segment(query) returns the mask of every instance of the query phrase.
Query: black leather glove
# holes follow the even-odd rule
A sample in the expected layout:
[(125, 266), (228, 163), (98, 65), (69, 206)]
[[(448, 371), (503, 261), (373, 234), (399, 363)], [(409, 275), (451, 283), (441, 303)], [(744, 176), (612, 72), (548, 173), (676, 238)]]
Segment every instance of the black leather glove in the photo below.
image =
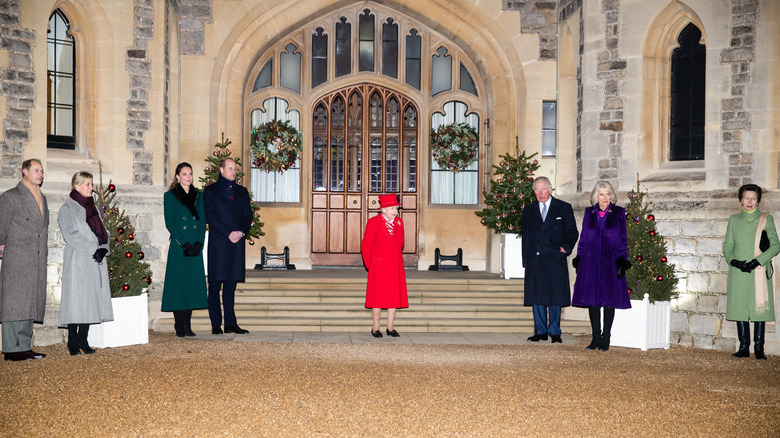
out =
[(187, 257), (193, 257), (194, 255), (195, 249), (191, 243), (187, 242), (186, 242), (182, 245), (184, 256)]
[(745, 270), (745, 266), (746, 262), (744, 261), (734, 259), (730, 261), (730, 265), (739, 269), (744, 272), (750, 272)]
[(201, 249), (202, 251), (203, 246), (202, 242), (194, 242), (196, 243), (192, 246), (196, 249), (197, 253), (196, 255), (200, 254)]
[(625, 276), (626, 271), (632, 267), (632, 264), (626, 259), (621, 257), (621, 258), (616, 259), (615, 264), (616, 264), (617, 272), (617, 277), (620, 278), (626, 277)]
[(572, 265), (575, 270), (575, 274), (577, 271), (580, 259), (579, 255), (572, 259)]
[(744, 267), (743, 272), (751, 272), (759, 266), (760, 266), (760, 264), (756, 259), (752, 259), (751, 261), (745, 263)]
[(106, 248), (98, 248), (95, 252), (92, 257), (97, 263), (101, 263), (108, 251)]

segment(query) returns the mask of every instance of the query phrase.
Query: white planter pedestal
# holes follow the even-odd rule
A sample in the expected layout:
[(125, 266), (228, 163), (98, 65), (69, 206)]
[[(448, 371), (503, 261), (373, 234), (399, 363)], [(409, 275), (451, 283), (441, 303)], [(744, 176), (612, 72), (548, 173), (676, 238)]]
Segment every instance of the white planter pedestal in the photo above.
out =
[(524, 278), (524, 271), (522, 259), (522, 247), (521, 236), (517, 234), (502, 233), (500, 236), (500, 274), (504, 279), (517, 278)]
[(616, 309), (614, 322), (612, 328), (610, 346), (640, 348), (643, 352), (650, 348), (659, 348), (668, 349), (670, 344), (670, 329), (671, 307), (669, 301), (650, 303), (646, 293), (643, 300), (631, 300), (632, 309)]
[(112, 298), (114, 321), (94, 325), (90, 327), (88, 338), (90, 346), (99, 348), (114, 347), (148, 343), (148, 321), (149, 317), (148, 308), (148, 295), (144, 293), (138, 296)]

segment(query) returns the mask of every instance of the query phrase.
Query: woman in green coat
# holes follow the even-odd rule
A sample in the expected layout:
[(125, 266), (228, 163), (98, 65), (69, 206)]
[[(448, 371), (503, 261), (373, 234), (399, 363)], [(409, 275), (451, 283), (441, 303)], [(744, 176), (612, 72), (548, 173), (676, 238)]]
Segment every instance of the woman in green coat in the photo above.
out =
[(193, 178), (192, 166), (185, 161), (177, 165), (175, 178), (168, 192), (164, 193), (164, 214), (166, 227), (170, 234), (170, 241), (162, 301), (162, 311), (172, 311), (174, 316), (174, 326), (177, 337), (196, 336), (191, 327), (191, 317), (193, 309), (204, 309), (208, 307), (205, 273), (202, 251), (206, 229), (206, 219), (202, 192), (192, 186)]
[(755, 184), (746, 184), (739, 188), (739, 197), (742, 208), (741, 212), (730, 217), (723, 245), (723, 251), (729, 266), (727, 289), (727, 320), (736, 321), (738, 337), (740, 343), (739, 348), (733, 357), (749, 357), (750, 334), (749, 321), (754, 321), (754, 352), (756, 359), (766, 359), (764, 348), (765, 322), (775, 320), (773, 288), (774, 267), (770, 262), (780, 251), (780, 244), (772, 215), (762, 213), (758, 208), (763, 190)]

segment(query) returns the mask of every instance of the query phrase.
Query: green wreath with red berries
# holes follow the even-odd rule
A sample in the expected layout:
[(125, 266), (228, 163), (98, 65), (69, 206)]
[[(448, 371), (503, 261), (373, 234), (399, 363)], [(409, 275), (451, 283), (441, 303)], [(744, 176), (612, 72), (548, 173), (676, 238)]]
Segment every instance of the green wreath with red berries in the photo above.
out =
[(433, 158), (441, 168), (455, 172), (459, 172), (465, 169), (477, 160), (479, 148), (479, 136), (476, 130), (472, 127), (464, 123), (451, 123), (453, 124), (443, 125), (431, 132), (431, 147)]
[(249, 147), (253, 154), (252, 164), (260, 170), (270, 172), (283, 172), (293, 166), (302, 150), (302, 137), (299, 131), (287, 121), (283, 122), (276, 120), (258, 126), (251, 131), (251, 141)]

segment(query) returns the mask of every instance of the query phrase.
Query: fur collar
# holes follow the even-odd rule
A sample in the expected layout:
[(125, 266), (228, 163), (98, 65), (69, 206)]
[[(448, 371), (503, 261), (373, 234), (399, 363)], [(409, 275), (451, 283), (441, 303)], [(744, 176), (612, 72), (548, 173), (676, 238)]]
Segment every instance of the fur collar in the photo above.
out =
[(194, 186), (190, 186), (189, 194), (184, 191), (180, 184), (177, 184), (174, 188), (170, 190), (173, 194), (176, 199), (187, 208), (195, 219), (198, 220), (200, 219), (196, 208), (200, 192)]

